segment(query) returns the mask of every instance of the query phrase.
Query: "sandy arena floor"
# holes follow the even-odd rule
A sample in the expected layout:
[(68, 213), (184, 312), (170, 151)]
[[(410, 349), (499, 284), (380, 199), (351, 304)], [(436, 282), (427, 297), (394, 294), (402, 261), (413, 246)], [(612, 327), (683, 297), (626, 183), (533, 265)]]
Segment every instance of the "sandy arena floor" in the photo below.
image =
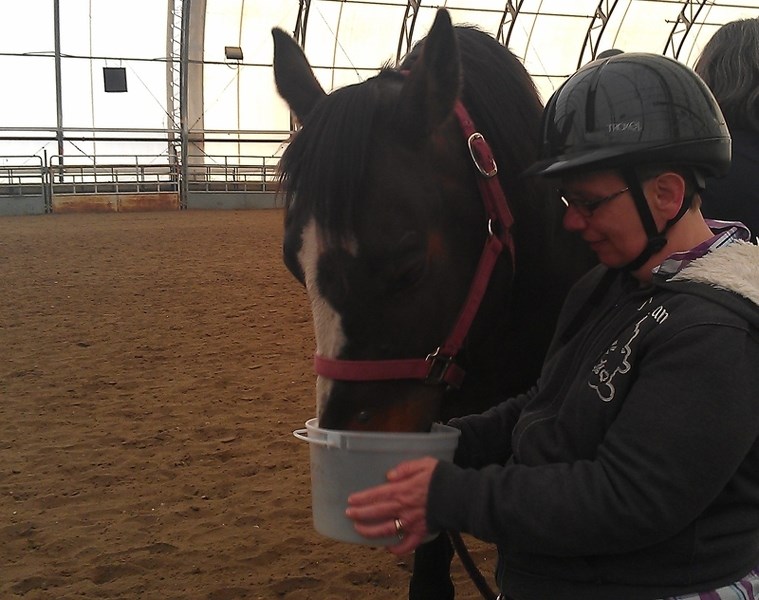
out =
[[(311, 523), (308, 448), (290, 435), (314, 414), (312, 360), (314, 344), (305, 293), (284, 268), (280, 255), (282, 213), (277, 210), (90, 214), (0, 218), (0, 568), (0, 598), (49, 599), (297, 599), (404, 599), (413, 556), (400, 560), (383, 550), (330, 541), (315, 532)], [(456, 598), (473, 599), (480, 597), (455, 558)], [(492, 571), (492, 550), (475, 542), (472, 553), (487, 575)]]

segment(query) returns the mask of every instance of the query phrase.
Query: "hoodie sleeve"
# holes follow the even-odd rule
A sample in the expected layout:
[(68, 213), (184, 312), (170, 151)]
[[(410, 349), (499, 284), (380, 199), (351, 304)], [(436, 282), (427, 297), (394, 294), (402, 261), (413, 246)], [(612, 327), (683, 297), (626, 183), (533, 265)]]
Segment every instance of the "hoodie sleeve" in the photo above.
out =
[[(759, 412), (757, 404), (759, 345), (751, 332), (734, 325), (698, 325), (685, 328), (655, 346), (637, 365), (638, 374), (620, 410), (592, 459), (527, 466), (523, 464), (491, 465), (478, 470), (441, 462), (433, 473), (428, 500), (428, 520), (431, 529), (447, 529), (469, 533), (482, 540), (510, 545), (523, 551), (556, 556), (573, 556), (617, 553), (642, 548), (672, 537), (702, 515), (715, 498), (742, 486), (739, 502), (757, 505), (759, 492), (755, 483), (733, 479), (727, 492), (725, 487), (734, 476), (752, 477), (759, 468)], [(469, 421), (466, 445), (478, 460), (505, 456), (505, 444), (514, 414), (507, 403), (488, 413), (490, 419)]]
[(504, 464), (511, 455), (511, 434), (523, 407), (530, 399), (537, 389), (534, 387), (529, 391), (504, 401), (483, 413), (471, 415), (464, 417), (451, 419), (448, 424), (461, 430), (459, 442), (454, 458), (454, 464), (464, 467), (479, 468), (492, 463)]

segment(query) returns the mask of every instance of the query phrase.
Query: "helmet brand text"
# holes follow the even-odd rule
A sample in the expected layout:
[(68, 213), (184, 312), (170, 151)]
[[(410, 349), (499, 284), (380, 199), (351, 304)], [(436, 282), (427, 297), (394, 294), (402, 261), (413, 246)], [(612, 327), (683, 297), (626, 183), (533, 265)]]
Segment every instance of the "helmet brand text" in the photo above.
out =
[(634, 131), (638, 132), (642, 130), (642, 127), (640, 121), (634, 120), (634, 121), (611, 123), (608, 124), (608, 129), (609, 133), (617, 133), (627, 131)]

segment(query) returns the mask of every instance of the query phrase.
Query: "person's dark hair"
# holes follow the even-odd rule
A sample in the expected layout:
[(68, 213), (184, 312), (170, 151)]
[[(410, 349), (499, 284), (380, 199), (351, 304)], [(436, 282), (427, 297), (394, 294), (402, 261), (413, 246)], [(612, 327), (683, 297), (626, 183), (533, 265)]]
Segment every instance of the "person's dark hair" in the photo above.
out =
[(753, 131), (759, 133), (759, 17), (729, 22), (718, 29), (703, 49), (694, 69), (711, 89), (721, 108), (729, 128)]

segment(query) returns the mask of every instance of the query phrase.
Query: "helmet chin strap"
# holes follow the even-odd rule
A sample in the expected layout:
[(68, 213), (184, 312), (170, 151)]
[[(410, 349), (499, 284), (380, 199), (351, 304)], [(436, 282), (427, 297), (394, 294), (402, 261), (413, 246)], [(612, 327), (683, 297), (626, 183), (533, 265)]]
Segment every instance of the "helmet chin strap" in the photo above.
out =
[(637, 173), (633, 167), (627, 167), (622, 170), (623, 177), (628, 185), (631, 194), (633, 198), (642, 224), (647, 237), (647, 242), (645, 247), (638, 257), (620, 269), (622, 270), (635, 271), (645, 264), (651, 257), (662, 249), (667, 243), (666, 233), (674, 224), (680, 220), (690, 207), (692, 199), (691, 197), (684, 197), (678, 213), (666, 223), (662, 231), (658, 230), (644, 193)]

